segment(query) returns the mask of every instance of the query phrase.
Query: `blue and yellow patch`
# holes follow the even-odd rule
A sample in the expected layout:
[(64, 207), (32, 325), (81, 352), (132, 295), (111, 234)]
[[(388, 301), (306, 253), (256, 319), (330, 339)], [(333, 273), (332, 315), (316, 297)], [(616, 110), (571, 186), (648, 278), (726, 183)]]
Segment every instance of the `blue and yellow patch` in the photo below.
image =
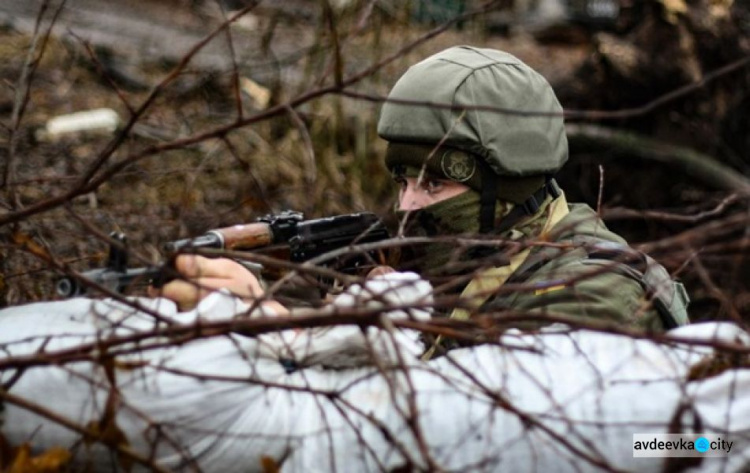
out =
[(568, 286), (562, 281), (557, 280), (553, 281), (549, 281), (534, 284), (535, 289), (533, 293), (536, 296), (564, 289)]

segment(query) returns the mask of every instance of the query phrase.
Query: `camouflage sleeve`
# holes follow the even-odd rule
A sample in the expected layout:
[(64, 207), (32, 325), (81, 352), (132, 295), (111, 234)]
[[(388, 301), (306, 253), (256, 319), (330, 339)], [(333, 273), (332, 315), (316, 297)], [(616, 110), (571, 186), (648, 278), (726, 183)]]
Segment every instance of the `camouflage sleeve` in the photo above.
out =
[[(612, 261), (587, 259), (574, 261), (552, 270), (541, 268), (523, 283), (518, 285), (519, 290), (489, 302), (486, 308), (494, 311), (506, 309), (514, 314), (545, 315), (558, 315), (577, 318), (612, 321), (629, 327), (657, 331), (664, 330), (657, 313), (646, 300), (645, 291), (637, 281), (612, 270)], [(531, 323), (527, 324), (518, 324), (518, 328), (537, 328), (550, 322)]]

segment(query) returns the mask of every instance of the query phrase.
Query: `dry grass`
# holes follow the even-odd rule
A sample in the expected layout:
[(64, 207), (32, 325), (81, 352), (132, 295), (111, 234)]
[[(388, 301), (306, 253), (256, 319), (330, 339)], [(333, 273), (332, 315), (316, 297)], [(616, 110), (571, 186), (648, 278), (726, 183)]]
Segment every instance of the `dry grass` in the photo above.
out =
[[(0, 228), (5, 242), (30, 237), (57, 261), (82, 270), (102, 263), (106, 246), (101, 237), (114, 230), (128, 234), (134, 264), (158, 260), (160, 242), (199, 233), (211, 228), (247, 221), (271, 212), (295, 208), (313, 217), (367, 210), (386, 216), (393, 203), (393, 186), (381, 163), (384, 143), (376, 137), (375, 127), (379, 105), (328, 94), (305, 102), (289, 112), (235, 128), (240, 110), (244, 119), (334, 80), (330, 33), (322, 22), (282, 15), (270, 36), (271, 19), (257, 13), (263, 34), (247, 37), (236, 29), (237, 45), (257, 44), (257, 60), (237, 64), (237, 70), (185, 68), (156, 98), (106, 162), (109, 166), (129, 161), (96, 189)], [(35, 133), (53, 116), (107, 106), (125, 119), (130, 115), (126, 103), (134, 108), (148, 97), (151, 89), (173, 70), (177, 61), (131, 47), (87, 49), (78, 39), (50, 39), (39, 59), (23, 114), (14, 131), (13, 110), (20, 103), (16, 93), (32, 39), (30, 35), (7, 30), (0, 32), (0, 117), (12, 133), (4, 133), (0, 154), (15, 164), (8, 183), (1, 191), (6, 211), (29, 206), (68, 192), (113, 140), (112, 134), (76, 133), (54, 140), (39, 140)], [(592, 54), (592, 44), (540, 44), (524, 33), (504, 37), (486, 33), (482, 18), (451, 28), (405, 53), (353, 86), (353, 90), (384, 96), (397, 77), (416, 60), (458, 43), (500, 48), (517, 55), (554, 83), (567, 80)], [(360, 8), (337, 16), (345, 76), (364, 69), (423, 37), (431, 27), (414, 23), (404, 11), (387, 14), (377, 8), (367, 17)], [(667, 208), (690, 204), (705, 212), (726, 196), (708, 193), (662, 168), (639, 169), (639, 178), (627, 162), (621, 169), (614, 165), (607, 169), (604, 205)], [(0, 248), (0, 306), (52, 298), (51, 284), (60, 273), (23, 245), (4, 243)], [(564, 177), (576, 197), (588, 198), (598, 193), (598, 168), (583, 155)], [(656, 220), (630, 222), (616, 227), (634, 241), (645, 242), (679, 232), (690, 227)], [(705, 277), (683, 268), (686, 259), (680, 256), (667, 265), (692, 280), (694, 298), (709, 317), (724, 303), (718, 300)], [(271, 92), (271, 104), (259, 107), (254, 97), (235, 91), (237, 77), (254, 78)], [(732, 275), (726, 276), (725, 264), (708, 254), (708, 275), (721, 282), (745, 277), (734, 260)], [(137, 159), (144, 151), (181, 140), (190, 142)], [(728, 297), (744, 308), (744, 285), (731, 288)], [(196, 20), (183, 10), (179, 24), (194, 28)], [(632, 192), (635, 181), (643, 183), (651, 192)], [(222, 22), (213, 16), (204, 33)], [(225, 132), (211, 134), (224, 126)]]

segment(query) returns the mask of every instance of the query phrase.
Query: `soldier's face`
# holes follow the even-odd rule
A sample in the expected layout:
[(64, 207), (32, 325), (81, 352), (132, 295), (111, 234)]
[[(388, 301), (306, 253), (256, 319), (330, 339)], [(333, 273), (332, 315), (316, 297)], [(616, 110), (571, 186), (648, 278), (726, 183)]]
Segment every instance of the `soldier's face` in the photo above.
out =
[(455, 181), (440, 179), (435, 179), (425, 175), (420, 182), (417, 177), (399, 177), (396, 182), (400, 185), (399, 198), (399, 210), (408, 211), (420, 209), (427, 206), (456, 196), (468, 190), (470, 188)]

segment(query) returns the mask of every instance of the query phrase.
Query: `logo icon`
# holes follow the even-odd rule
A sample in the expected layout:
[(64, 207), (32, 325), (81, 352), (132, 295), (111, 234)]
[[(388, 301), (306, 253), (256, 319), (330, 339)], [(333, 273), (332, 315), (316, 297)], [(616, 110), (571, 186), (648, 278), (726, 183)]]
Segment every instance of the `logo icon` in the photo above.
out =
[(473, 157), (465, 153), (452, 151), (446, 151), (441, 158), (441, 168), (446, 177), (458, 182), (464, 182), (472, 178), (476, 171), (476, 163)]
[(708, 439), (704, 437), (699, 437), (695, 442), (695, 450), (702, 453), (706, 452), (709, 448), (710, 444)]

